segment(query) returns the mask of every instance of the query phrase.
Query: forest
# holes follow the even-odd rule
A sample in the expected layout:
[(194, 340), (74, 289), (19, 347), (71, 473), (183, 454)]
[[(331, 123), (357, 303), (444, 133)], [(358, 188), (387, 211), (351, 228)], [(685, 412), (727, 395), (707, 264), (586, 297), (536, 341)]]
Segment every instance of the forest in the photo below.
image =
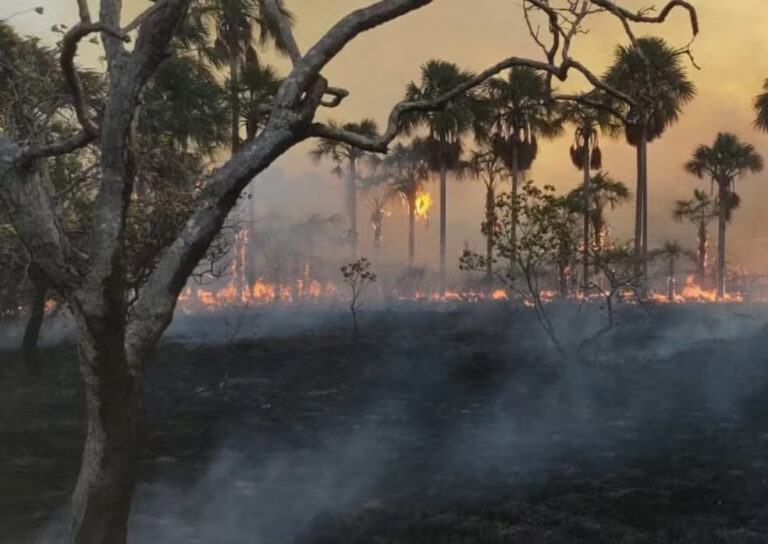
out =
[(768, 84), (727, 81), (722, 74), (759, 72), (726, 31), (762, 14), (711, 0), (667, 0), (656, 7), (632, 0), (494, 0), (471, 9), (456, 0), (344, 0), (333, 6), (302, 0), (40, 0), (8, 0), (0, 11), (0, 541), (12, 544), (233, 543), (756, 543), (768, 540), (768, 403), (768, 270), (763, 233), (761, 139), (768, 130)]

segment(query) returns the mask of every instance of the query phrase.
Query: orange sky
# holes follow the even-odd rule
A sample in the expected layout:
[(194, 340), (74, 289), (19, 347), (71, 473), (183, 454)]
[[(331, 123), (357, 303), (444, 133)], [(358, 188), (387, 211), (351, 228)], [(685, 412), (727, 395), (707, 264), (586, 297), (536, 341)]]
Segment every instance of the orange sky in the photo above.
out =
[[(693, 229), (673, 224), (670, 214), (673, 199), (688, 197), (694, 187), (709, 187), (683, 173), (681, 166), (697, 144), (712, 142), (718, 129), (732, 131), (768, 155), (768, 136), (752, 131), (751, 101), (768, 75), (768, 36), (764, 31), (768, 16), (764, 0), (693, 0), (700, 17), (701, 33), (692, 47), (701, 70), (689, 69), (698, 89), (698, 98), (686, 108), (683, 119), (650, 148), (650, 237), (652, 245), (672, 236), (693, 247)], [(477, 71), (509, 55), (538, 55), (521, 20), (520, 2), (513, 0), (436, 0), (432, 5), (363, 35), (343, 50), (324, 72), (333, 85), (346, 87), (352, 93), (340, 108), (319, 115), (346, 121), (370, 116), (383, 124), (392, 105), (401, 98), (405, 84), (418, 76), (420, 65), (429, 58), (442, 58)], [(307, 157), (308, 143), (289, 152), (255, 182), (255, 195), (260, 213), (278, 208), (331, 213), (342, 210), (340, 184), (329, 174), (330, 164), (314, 165)], [(768, 194), (768, 173), (738, 181), (743, 204), (729, 232), (729, 261), (746, 264), (755, 272), (768, 272), (768, 221), (763, 210)], [(457, 257), (466, 242), (479, 249), (482, 196), (479, 182), (466, 181), (449, 184), (449, 250)], [(296, 34), (302, 50), (307, 48), (334, 22), (351, 10), (369, 4), (371, 0), (285, 0), (297, 17)], [(593, 22), (590, 34), (579, 37), (572, 54), (599, 73), (608, 65), (616, 44), (626, 41), (619, 23), (606, 15)], [(570, 137), (543, 144), (530, 176), (567, 191), (579, 182), (579, 175), (570, 164), (567, 150)], [(75, 0), (2, 0), (0, 16), (33, 4), (46, 7), (46, 16), (25, 15), (14, 20), (22, 31), (50, 37), (49, 26), (55, 22), (75, 22)], [(604, 168), (615, 177), (634, 187), (634, 150), (622, 141), (603, 140)], [(396, 202), (384, 231), (388, 254), (398, 258), (405, 258), (405, 216)], [(691, 38), (687, 20), (682, 11), (663, 26), (647, 26), (637, 32), (661, 34), (674, 45), (684, 45)], [(417, 252), (422, 262), (434, 262), (437, 252), (438, 227), (434, 221), (428, 230), (419, 228)], [(631, 235), (632, 209), (631, 204), (609, 216), (616, 236), (625, 239)], [(149, 3), (144, 0), (126, 0), (126, 13), (134, 13)], [(625, 0), (623, 6), (637, 8), (662, 1)], [(567, 87), (579, 88), (584, 82), (577, 77)], [(367, 225), (367, 212), (361, 208), (361, 225)], [(274, 63), (284, 70), (286, 62), (280, 58)]]

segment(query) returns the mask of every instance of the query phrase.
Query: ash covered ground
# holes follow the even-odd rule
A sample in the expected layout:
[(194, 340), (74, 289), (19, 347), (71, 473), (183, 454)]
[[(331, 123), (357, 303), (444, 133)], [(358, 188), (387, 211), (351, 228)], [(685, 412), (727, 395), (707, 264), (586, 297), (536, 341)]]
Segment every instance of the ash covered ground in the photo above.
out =
[[(351, 340), (349, 316), (340, 309), (299, 308), (259, 309), (178, 318), (146, 374), (146, 406), (150, 420), (148, 449), (131, 519), (131, 543), (299, 543), (303, 544), (360, 543), (754, 543), (768, 541), (768, 329), (768, 309), (743, 305), (689, 305), (623, 309), (618, 327), (578, 356), (556, 357), (528, 309), (492, 303), (477, 305), (413, 305), (407, 308), (371, 309), (361, 317), (362, 337)], [(0, 543), (61, 542), (63, 516), (77, 473), (85, 430), (82, 395), (74, 348), (65, 344), (46, 348), (41, 376), (24, 376), (13, 351), (0, 352)], [(588, 308), (552, 309), (567, 345), (572, 346), (602, 318)]]

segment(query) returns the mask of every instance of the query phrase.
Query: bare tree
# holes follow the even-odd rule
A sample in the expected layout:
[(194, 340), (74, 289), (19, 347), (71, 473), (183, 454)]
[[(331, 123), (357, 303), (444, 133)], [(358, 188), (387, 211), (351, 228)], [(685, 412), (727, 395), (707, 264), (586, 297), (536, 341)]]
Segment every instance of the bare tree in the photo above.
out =
[[(100, 0), (100, 20), (94, 22), (86, 0), (77, 0), (79, 20), (62, 38), (60, 64), (81, 130), (73, 134), (30, 141), (14, 139), (10, 132), (0, 132), (0, 196), (13, 225), (42, 275), (67, 303), (77, 322), (80, 365), (85, 384), (88, 430), (82, 464), (72, 502), (69, 543), (125, 543), (128, 517), (138, 474), (145, 422), (141, 391), (145, 361), (172, 320), (177, 298), (249, 182), (295, 144), (312, 137), (333, 139), (376, 152), (384, 152), (399, 130), (402, 114), (439, 108), (511, 66), (528, 66), (546, 72), (548, 82), (566, 79), (572, 68), (581, 72), (591, 84), (632, 105), (634, 99), (605, 85), (600, 78), (570, 56), (571, 43), (587, 15), (606, 11), (618, 19), (632, 40), (631, 22), (660, 23), (678, 6), (690, 12), (694, 33), (698, 30), (695, 8), (684, 0), (671, 0), (657, 13), (628, 11), (611, 0), (564, 1), (562, 8), (547, 0), (524, 0), (524, 7), (538, 12), (546, 19), (551, 41), (547, 46), (536, 31), (533, 37), (546, 54), (543, 61), (510, 56), (435, 99), (400, 102), (393, 108), (383, 134), (373, 136), (361, 135), (314, 121), (318, 108), (338, 106), (348, 91), (330, 85), (320, 72), (351, 41), (364, 32), (427, 5), (434, 0), (378, 0), (343, 17), (302, 54), (276, 0), (260, 0), (263, 16), (270, 20), (293, 65), (272, 102), (263, 105), (269, 116), (261, 131), (207, 177), (199, 200), (175, 240), (165, 249), (128, 315), (125, 269), (126, 249), (126, 219), (133, 194), (135, 163), (132, 128), (143, 89), (166, 56), (175, 32), (186, 16), (192, 0), (158, 0), (126, 25), (122, 20), (122, 0)], [(99, 179), (89, 232), (84, 271), (80, 272), (73, 266), (79, 256), (61, 228), (39, 171), (42, 158), (65, 154), (91, 143), (99, 150)], [(92, 33), (100, 33), (106, 60), (108, 84), (103, 108), (96, 113), (87, 102), (74, 60), (79, 43)], [(135, 37), (134, 48), (125, 47)]]
[(341, 272), (345, 283), (349, 286), (351, 294), (350, 299), (350, 309), (353, 321), (353, 338), (357, 338), (359, 331), (359, 327), (357, 313), (361, 305), (361, 297), (366, 287), (370, 284), (375, 282), (377, 278), (375, 273), (370, 270), (370, 262), (366, 257), (362, 257), (354, 261), (341, 267)]

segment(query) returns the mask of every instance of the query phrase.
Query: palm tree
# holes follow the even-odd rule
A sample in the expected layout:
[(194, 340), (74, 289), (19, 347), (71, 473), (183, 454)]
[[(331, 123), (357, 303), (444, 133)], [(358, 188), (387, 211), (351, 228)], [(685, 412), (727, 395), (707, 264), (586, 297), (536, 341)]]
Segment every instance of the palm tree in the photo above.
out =
[(764, 132), (768, 132), (768, 79), (766, 79), (763, 84), (763, 92), (756, 97), (753, 106), (756, 116), (754, 124), (756, 129)]
[[(278, 53), (286, 53), (286, 45), (282, 42), (275, 22), (264, 14), (261, 0), (197, 0), (190, 10), (189, 22), (181, 34), (186, 40), (199, 46), (200, 52), (217, 67), (227, 65), (229, 76), (228, 84), (230, 96), (231, 152), (236, 153), (241, 144), (240, 135), (241, 122), (240, 77), (242, 67), (252, 67), (259, 64), (259, 57), (256, 46), (263, 46), (273, 45)], [(293, 16), (285, 7), (282, 0), (277, 0), (278, 6), (286, 20), (292, 25)], [(207, 28), (214, 28), (215, 36), (212, 46), (208, 45)]]
[(408, 239), (408, 265), (412, 268), (414, 264), (415, 252), (415, 230), (417, 199), (423, 189), (424, 183), (428, 180), (430, 171), (424, 140), (416, 137), (408, 146), (400, 143), (393, 147), (388, 155), (384, 160), (383, 167), (385, 174), (390, 180), (391, 191), (395, 194), (399, 194), (405, 202), (408, 209), (409, 224)]
[(636, 40), (637, 46), (619, 46), (615, 54), (614, 62), (607, 72), (604, 79), (608, 85), (632, 98), (636, 105), (631, 107), (624, 105), (626, 112), (625, 135), (629, 143), (637, 148), (637, 177), (635, 231), (635, 256), (638, 269), (642, 264), (643, 294), (647, 294), (648, 226), (647, 221), (648, 209), (647, 144), (660, 137), (668, 126), (677, 121), (684, 105), (695, 97), (695, 87), (689, 79), (681, 61), (683, 53), (670, 47), (662, 38), (646, 37)]
[[(717, 199), (711, 197), (704, 190), (694, 189), (693, 198), (686, 200), (676, 200), (673, 211), (673, 219), (679, 223), (685, 220), (694, 225), (697, 235), (697, 275), (699, 283), (703, 283), (706, 278), (706, 269), (708, 254), (709, 241), (708, 226), (712, 219), (718, 216), (719, 205)], [(728, 217), (730, 221), (733, 209), (738, 205), (738, 196), (734, 192), (729, 202)]]
[(383, 176), (376, 176), (366, 180), (363, 187), (368, 207), (371, 213), (370, 217), (373, 233), (373, 244), (376, 251), (381, 248), (383, 237), (383, 225), (386, 214), (387, 205), (388, 205), (393, 196), (392, 188)]
[[(423, 141), (423, 147), (428, 159), (428, 164), (431, 170), (439, 173), (440, 187), (440, 295), (444, 295), (446, 287), (446, 248), (447, 172), (457, 169), (463, 149), (462, 140), (473, 128), (477, 128), (477, 123), (482, 107), (481, 101), (471, 94), (465, 94), (451, 101), (443, 108), (437, 111), (419, 112), (409, 115), (403, 120), (402, 129), (407, 133), (418, 127), (425, 127), (429, 133)], [(411, 82), (406, 89), (406, 100), (430, 100), (439, 97), (472, 77), (472, 73), (462, 70), (454, 63), (432, 59), (422, 66), (420, 83)]]
[(496, 221), (496, 199), (495, 195), (497, 186), (508, 177), (509, 171), (504, 161), (495, 151), (492, 146), (486, 146), (474, 152), (464, 168), (467, 174), (476, 179), (480, 180), (484, 184), (486, 193), (485, 204), (485, 220), (483, 224), (483, 231), (486, 237), (486, 275), (490, 283), (493, 276), (493, 252), (495, 244), (493, 226)]
[(589, 210), (588, 216), (595, 238), (588, 241), (591, 248), (593, 246), (598, 253), (604, 249), (607, 222), (605, 218), (605, 210), (607, 206), (612, 210), (630, 200), (632, 195), (630, 190), (623, 182), (613, 179), (607, 172), (599, 172), (590, 178), (589, 203), (585, 203), (585, 191), (583, 185), (576, 188), (569, 193), (568, 199), (580, 214), (585, 214)]
[[(604, 131), (615, 133), (617, 129), (615, 117), (605, 110), (579, 102), (569, 102), (561, 109), (562, 119), (574, 127), (574, 142), (570, 149), (570, 155), (573, 165), (583, 173), (583, 182), (581, 196), (583, 200), (582, 211), (584, 220), (583, 227), (583, 282), (585, 293), (588, 289), (589, 283), (589, 255), (588, 251), (592, 246), (592, 237), (590, 231), (590, 226), (592, 222), (592, 208), (591, 169), (598, 170), (602, 168), (602, 152), (599, 146), (599, 134)], [(595, 241), (599, 236), (601, 231), (595, 230)], [(595, 95), (587, 98), (597, 98)], [(598, 212), (602, 217), (602, 211)]]
[[(490, 139), (498, 155), (503, 158), (512, 175), (512, 199), (516, 199), (521, 173), (528, 171), (538, 154), (538, 141), (539, 137), (552, 138), (562, 133), (562, 124), (553, 103), (550, 99), (550, 90), (545, 76), (538, 71), (525, 66), (517, 66), (510, 69), (506, 78), (496, 77), (489, 80), (487, 84), (487, 94), (491, 111), (488, 121), (489, 130), (483, 135)], [(516, 225), (512, 222), (511, 241), (513, 249), (516, 241)]]
[(735, 208), (733, 199), (737, 197), (733, 188), (735, 179), (749, 173), (756, 173), (762, 171), (764, 166), (762, 157), (751, 144), (743, 143), (735, 135), (728, 133), (719, 133), (712, 147), (702, 145), (695, 150), (693, 156), (684, 166), (685, 170), (702, 180), (707, 175), (713, 183), (718, 184), (718, 266), (717, 285), (718, 295), (721, 299), (725, 294), (725, 241), (726, 225), (730, 216), (730, 211)]
[(678, 241), (673, 241), (667, 240), (662, 246), (651, 253), (651, 256), (655, 258), (665, 258), (668, 264), (667, 279), (667, 297), (669, 302), (674, 302), (676, 297), (675, 283), (676, 267), (677, 261), (684, 257), (695, 259), (695, 255), (681, 246)]
[(239, 100), (241, 100), (246, 132), (246, 140), (251, 141), (263, 127), (268, 117), (264, 112), (263, 106), (270, 103), (274, 99), (283, 80), (277, 74), (274, 68), (268, 65), (258, 64), (251, 64), (243, 67), (240, 74), (240, 93)]
[[(357, 201), (358, 183), (361, 179), (358, 169), (361, 160), (367, 156), (366, 152), (350, 144), (329, 139), (320, 139), (315, 148), (310, 154), (315, 161), (319, 161), (324, 158), (330, 158), (335, 165), (333, 172), (340, 177), (346, 175), (346, 209), (349, 223), (348, 238), (354, 258), (357, 254), (358, 233), (357, 222)], [(332, 121), (328, 124), (334, 128), (340, 128), (346, 131), (372, 137), (378, 133), (377, 123), (371, 119), (365, 119), (358, 123), (347, 123), (340, 127), (337, 123)]]

